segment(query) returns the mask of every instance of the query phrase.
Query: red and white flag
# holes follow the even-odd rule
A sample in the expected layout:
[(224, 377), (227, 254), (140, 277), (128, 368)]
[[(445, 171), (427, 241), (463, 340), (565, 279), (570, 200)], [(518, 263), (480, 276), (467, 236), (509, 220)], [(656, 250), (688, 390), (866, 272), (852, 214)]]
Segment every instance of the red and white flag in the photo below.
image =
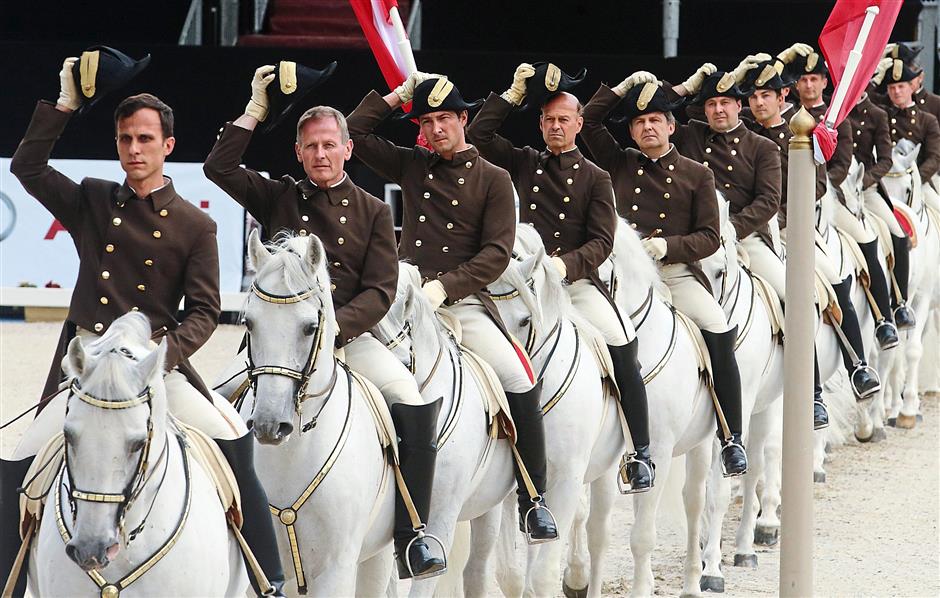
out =
[[(822, 122), (814, 129), (815, 147), (825, 160), (830, 159), (835, 150), (837, 135), (835, 129), (847, 116), (863, 93), (882, 56), (901, 7), (903, 0), (837, 0), (835, 5), (819, 37), (819, 46), (828, 66), (830, 79), (834, 89), (838, 89), (845, 73), (850, 54), (854, 48), (861, 32), (867, 9), (871, 6), (877, 6), (879, 10), (873, 21), (870, 31), (862, 49), (860, 58), (851, 80), (843, 83), (848, 86), (845, 98), (837, 114), (830, 114), (832, 103)], [(831, 128), (826, 125), (830, 120), (834, 123)]]
[(398, 10), (397, 0), (350, 0), (351, 5), (386, 82), (390, 90), (394, 89), (406, 79), (412, 70), (409, 66), (409, 57), (405, 56), (400, 45), (400, 32), (396, 31), (391, 14), (392, 9)]

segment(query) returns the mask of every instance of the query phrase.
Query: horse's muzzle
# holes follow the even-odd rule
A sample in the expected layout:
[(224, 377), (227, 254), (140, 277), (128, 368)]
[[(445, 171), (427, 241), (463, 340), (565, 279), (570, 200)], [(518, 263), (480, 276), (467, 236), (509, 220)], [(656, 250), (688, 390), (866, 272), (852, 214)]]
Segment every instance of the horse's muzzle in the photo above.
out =
[(81, 542), (73, 538), (66, 546), (66, 552), (69, 558), (73, 560), (80, 568), (86, 571), (100, 570), (105, 568), (118, 554), (120, 546), (117, 542), (112, 541), (90, 542)]
[(278, 422), (259, 422), (249, 419), (247, 424), (260, 444), (273, 445), (278, 445), (285, 441), (293, 431), (293, 424), (288, 421)]

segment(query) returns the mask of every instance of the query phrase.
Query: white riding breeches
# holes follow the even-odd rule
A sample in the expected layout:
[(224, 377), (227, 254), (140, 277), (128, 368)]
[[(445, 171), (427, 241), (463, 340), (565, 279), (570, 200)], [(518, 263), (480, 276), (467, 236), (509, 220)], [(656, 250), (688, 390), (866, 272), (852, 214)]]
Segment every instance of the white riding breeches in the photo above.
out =
[[(815, 264), (816, 268), (830, 284), (835, 285), (841, 283), (842, 279), (839, 275), (839, 268), (837, 264), (833, 263), (832, 258), (821, 249), (818, 244), (814, 244)], [(786, 229), (780, 230), (780, 237), (785, 247), (786, 244)], [(819, 238), (818, 233), (816, 233), (817, 239)]]
[(378, 387), (389, 406), (398, 403), (413, 405), (420, 405), (424, 403), (419, 391), (415, 378), (405, 365), (387, 348), (370, 333), (366, 332), (344, 346), (346, 364), (352, 369), (366, 378)]
[(727, 332), (731, 328), (723, 311), (718, 302), (695, 277), (688, 265), (677, 263), (662, 266), (661, 271), (662, 280), (670, 289), (674, 306), (694, 321), (702, 330), (715, 333)]
[[(535, 387), (522, 360), (510, 342), (499, 329), (478, 299), (472, 296), (446, 308), (459, 319), (462, 330), (462, 344), (485, 360), (495, 371), (506, 393), (524, 393)], [(519, 350), (524, 351), (520, 343)]]
[(891, 208), (873, 185), (864, 190), (865, 206), (866, 208), (884, 221), (887, 225), (891, 234), (897, 237), (906, 237), (907, 235), (901, 227)]
[[(867, 227), (839, 201), (833, 201), (834, 207), (834, 225), (844, 232), (848, 234), (860, 244), (868, 243), (876, 239), (875, 231)], [(880, 197), (879, 201), (884, 202)]]
[(779, 296), (780, 300), (784, 301), (785, 291), (785, 265), (778, 255), (761, 239), (755, 234), (751, 234), (739, 243), (739, 249), (745, 250), (749, 258), (751, 270), (766, 280)]
[(624, 346), (637, 336), (630, 318), (624, 318), (622, 323), (614, 307), (590, 279), (580, 279), (566, 287), (573, 307), (596, 328), (601, 332), (607, 345), (614, 346)]

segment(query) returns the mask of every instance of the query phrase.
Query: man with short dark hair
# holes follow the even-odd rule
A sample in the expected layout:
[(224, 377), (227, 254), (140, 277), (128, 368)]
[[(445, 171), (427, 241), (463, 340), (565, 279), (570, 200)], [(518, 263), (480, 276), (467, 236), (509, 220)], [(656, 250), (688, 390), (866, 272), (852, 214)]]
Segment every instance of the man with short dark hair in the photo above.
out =
[[(307, 176), (298, 182), (288, 175), (273, 180), (240, 165), (255, 128), (269, 117), (268, 87), (274, 79), (274, 65), (258, 67), (252, 81), (252, 98), (242, 115), (226, 125), (204, 164), (205, 175), (250, 212), (270, 237), (283, 230), (304, 236), (312, 233), (319, 238), (326, 252), (338, 333), (335, 344), (343, 349), (346, 364), (376, 384), (387, 401), (398, 432), (401, 472), (412, 498), (420, 508), (422, 521), (427, 521), (437, 451), (436, 428), (441, 400), (425, 404), (413, 375), (370, 331), (386, 314), (395, 297), (398, 280), (398, 258), (390, 207), (355, 184), (345, 171), (345, 162), (352, 156), (353, 146), (344, 115), (333, 107), (315, 106), (304, 112), (298, 121), (294, 151)], [(395, 543), (400, 577), (426, 578), (443, 572), (445, 561), (431, 555), (425, 541), (417, 536), (400, 495), (396, 497)]]
[[(80, 258), (79, 272), (57, 354), (46, 386), (46, 396), (53, 396), (25, 434), (16, 452), (17, 466), (27, 465), (51, 436), (62, 429), (68, 390), (54, 394), (63, 378), (60, 365), (64, 348), (73, 336), (102, 335), (114, 320), (128, 311), (141, 311), (168, 346), (165, 383), (169, 409), (176, 418), (213, 436), (230, 463), (240, 488), (244, 518), (243, 534), (273, 587), (261, 588), (253, 575), (249, 576), (258, 595), (279, 595), (284, 581), (266, 495), (255, 473), (252, 454), (254, 441), (235, 409), (217, 394), (209, 392), (187, 359), (206, 342), (217, 326), (220, 310), (218, 253), (215, 222), (195, 206), (180, 197), (164, 172), (164, 163), (175, 147), (172, 110), (152, 94), (142, 94), (125, 99), (115, 111), (116, 148), (126, 179), (123, 184), (87, 177), (77, 184), (48, 165), (49, 157), (72, 112), (80, 107), (79, 94), (72, 71), (77, 58), (67, 58), (60, 74), (61, 91), (57, 104), (39, 101), (26, 135), (12, 158), (11, 170), (27, 191), (43, 204), (71, 234)], [(15, 490), (22, 478), (6, 475), (10, 462), (3, 462), (4, 511), (0, 512), (3, 546), (16, 552), (17, 520)], [(185, 310), (180, 322), (175, 318), (182, 298)], [(0, 578), (10, 567), (5, 553)]]
[[(583, 123), (580, 101), (558, 83), (570, 78), (553, 64), (541, 64), (539, 70), (524, 62), (516, 69), (512, 86), (500, 96), (492, 92), (467, 130), (467, 135), (486, 159), (509, 171), (519, 195), (520, 221), (532, 224), (538, 232), (561, 278), (568, 283), (566, 287), (574, 307), (602, 333), (611, 355), (622, 408), (631, 434), (634, 450), (624, 461), (630, 493), (648, 491), (654, 484), (654, 471), (649, 450), (648, 410), (645, 387), (639, 368), (636, 333), (628, 317), (623, 318), (596, 272), (612, 251), (617, 224), (613, 193), (609, 174), (582, 155), (575, 142)], [(542, 152), (529, 146), (518, 148), (495, 131), (515, 107), (523, 103), (529, 84), (535, 88), (528, 102), (541, 102), (540, 128), (547, 148)], [(552, 94), (546, 88), (546, 82), (552, 82)]]

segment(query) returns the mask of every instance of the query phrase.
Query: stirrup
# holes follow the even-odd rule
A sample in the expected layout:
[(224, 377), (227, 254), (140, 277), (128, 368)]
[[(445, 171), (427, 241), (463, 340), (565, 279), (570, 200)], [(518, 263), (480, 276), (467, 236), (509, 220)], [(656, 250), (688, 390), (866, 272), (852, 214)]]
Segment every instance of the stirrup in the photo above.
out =
[[(524, 516), (525, 536), (529, 545), (533, 545), (551, 542), (558, 539), (557, 532), (557, 523), (551, 510), (543, 504), (543, 498), (540, 494), (530, 499), (533, 505), (533, 506), (528, 509)], [(538, 509), (542, 509), (546, 510), (554, 523), (555, 521), (556, 533), (556, 537), (554, 538), (537, 539), (532, 537), (528, 517), (531, 512)]]
[[(727, 478), (732, 477), (738, 477), (746, 474), (749, 466), (749, 459), (748, 461), (746, 450), (742, 443), (731, 441), (723, 442), (719, 457), (719, 461), (723, 477)], [(722, 458), (724, 451), (733, 446), (739, 447), (744, 454), (745, 466), (743, 471), (736, 473), (730, 473), (726, 470), (724, 459)]]
[[(619, 469), (619, 475), (617, 475), (617, 481), (618, 489), (621, 495), (625, 495), (642, 493), (650, 491), (653, 487), (653, 481), (655, 477), (655, 471), (645, 462), (635, 458), (636, 453), (633, 453), (628, 456), (623, 456)], [(650, 486), (646, 488), (634, 489), (629, 482), (627, 472), (627, 468), (629, 464), (634, 462), (642, 465), (647, 468), (649, 473), (651, 482)]]
[[(862, 401), (872, 397), (874, 395), (881, 390), (882, 386), (880, 377), (875, 369), (869, 365), (860, 362), (855, 364), (852, 374), (849, 378), (850, 386), (852, 383), (852, 377), (859, 371), (866, 371), (878, 382), (875, 386), (867, 391), (863, 394), (857, 394), (856, 397), (857, 401)], [(853, 395), (855, 389), (853, 384)]]
[[(446, 550), (439, 538), (432, 534), (426, 532), (426, 525), (422, 523), (418, 528), (412, 528), (416, 535), (407, 544), (403, 552), (403, 557), (409, 573), (410, 579), (416, 580), (427, 579), (442, 575), (447, 571), (447, 559)], [(441, 569), (420, 575), (415, 575), (410, 558), (410, 552), (415, 542), (424, 539), (430, 539), (440, 547), (443, 561), (443, 566)]]

